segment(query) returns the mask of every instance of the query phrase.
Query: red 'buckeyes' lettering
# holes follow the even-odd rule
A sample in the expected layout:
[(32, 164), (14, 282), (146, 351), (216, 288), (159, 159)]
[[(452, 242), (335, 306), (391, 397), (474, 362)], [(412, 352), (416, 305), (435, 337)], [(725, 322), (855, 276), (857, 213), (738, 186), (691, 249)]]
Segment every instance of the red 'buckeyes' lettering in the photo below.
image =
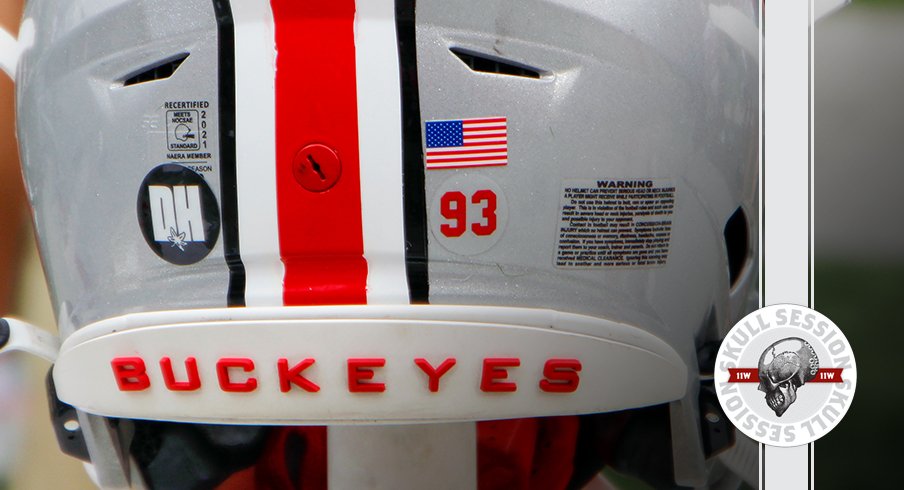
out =
[[(251, 358), (243, 357), (219, 358), (215, 364), (218, 388), (223, 392), (238, 393), (248, 393), (256, 391), (259, 387), (260, 369)], [(346, 360), (347, 384), (344, 388), (351, 393), (382, 393), (387, 391), (387, 383), (380, 374), (387, 362), (385, 358), (350, 358)], [(578, 359), (550, 358), (543, 364), (543, 376), (537, 385), (540, 391), (548, 393), (574, 393), (579, 388), (582, 365)], [(206, 381), (201, 378), (197, 358), (190, 356), (175, 364), (169, 356), (163, 356), (158, 362), (166, 390), (174, 392), (188, 392), (200, 390)], [(479, 386), (481, 391), (487, 393), (515, 393), (520, 387), (510, 377), (513, 369), (521, 368), (521, 359), (516, 357), (483, 358)], [(322, 388), (312, 379), (304, 373), (316, 363), (315, 358), (308, 358), (292, 363), (286, 358), (278, 358), (274, 371), (282, 393), (287, 393), (294, 390), (316, 393)], [(111, 363), (114, 378), (121, 392), (140, 392), (152, 387), (145, 360), (140, 357), (115, 357)], [(453, 370), (459, 362), (456, 358), (450, 357), (435, 365), (425, 358), (414, 358), (413, 365), (425, 375), (425, 387), (430, 392), (435, 393), (441, 391), (441, 380), (454, 375)]]

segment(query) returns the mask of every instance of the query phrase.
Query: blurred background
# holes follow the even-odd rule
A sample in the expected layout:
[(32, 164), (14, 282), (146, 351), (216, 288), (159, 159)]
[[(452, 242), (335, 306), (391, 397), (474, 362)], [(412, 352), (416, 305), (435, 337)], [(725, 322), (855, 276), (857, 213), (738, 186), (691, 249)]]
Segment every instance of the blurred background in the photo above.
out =
[[(853, 4), (819, 22), (815, 30), (815, 247), (815, 307), (833, 319), (844, 331), (855, 349), (860, 376), (856, 398), (843, 423), (816, 444), (816, 482), (819, 489), (896, 487), (897, 444), (904, 433), (904, 418), (896, 412), (904, 403), (904, 393), (882, 379), (896, 370), (904, 342), (904, 325), (893, 306), (904, 297), (904, 127), (904, 0), (854, 0)], [(94, 489), (78, 462), (59, 453), (49, 422), (42, 382), (49, 366), (38, 359), (13, 356), (0, 357), (0, 489)], [(0, 314), (15, 316), (52, 329), (54, 321), (35, 248), (19, 174), (12, 119), (13, 102), (11, 81), (0, 73)], [(21, 0), (0, 0), (0, 25), (15, 33)]]
[[(15, 353), (0, 357), (0, 490), (94, 489), (79, 461), (61, 455), (49, 421), (49, 413), (44, 390), (44, 379), (49, 367), (48, 363), (28, 355)], [(21, 174), (19, 169), (13, 118), (14, 109), (13, 82), (0, 70), (0, 316), (13, 316), (55, 331), (55, 321), (32, 231)], [(0, 26), (13, 34), (17, 33), (23, 0), (0, 0)]]
[(817, 23), (815, 30), (814, 82), (815, 178), (815, 308), (828, 316), (846, 333), (855, 353), (859, 377), (856, 396), (843, 422), (816, 444), (816, 486), (821, 489), (874, 488), (899, 488), (898, 466), (904, 434), (904, 419), (897, 410), (904, 404), (904, 393), (884, 379), (899, 367), (904, 345), (904, 322), (895, 308), (904, 296), (904, 109), (904, 0), (856, 0), (849, 6)]

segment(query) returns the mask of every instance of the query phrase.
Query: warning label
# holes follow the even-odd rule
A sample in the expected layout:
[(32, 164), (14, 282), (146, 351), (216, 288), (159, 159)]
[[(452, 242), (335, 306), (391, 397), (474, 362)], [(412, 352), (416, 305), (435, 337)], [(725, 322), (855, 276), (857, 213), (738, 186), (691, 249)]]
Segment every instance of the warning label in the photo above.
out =
[(599, 180), (595, 181), (569, 181), (564, 184), (563, 189), (555, 263), (557, 267), (566, 268), (638, 267), (660, 266), (665, 264), (668, 256), (675, 199), (675, 187), (665, 180)]

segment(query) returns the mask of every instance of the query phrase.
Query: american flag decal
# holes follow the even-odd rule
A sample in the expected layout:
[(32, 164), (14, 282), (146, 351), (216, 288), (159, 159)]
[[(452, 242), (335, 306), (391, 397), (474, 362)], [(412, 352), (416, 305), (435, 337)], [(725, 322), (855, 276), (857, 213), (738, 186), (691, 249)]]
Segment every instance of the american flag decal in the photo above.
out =
[(507, 117), (488, 117), (457, 120), (426, 121), (426, 169), (439, 169), (481, 166), (498, 166), (507, 164)]

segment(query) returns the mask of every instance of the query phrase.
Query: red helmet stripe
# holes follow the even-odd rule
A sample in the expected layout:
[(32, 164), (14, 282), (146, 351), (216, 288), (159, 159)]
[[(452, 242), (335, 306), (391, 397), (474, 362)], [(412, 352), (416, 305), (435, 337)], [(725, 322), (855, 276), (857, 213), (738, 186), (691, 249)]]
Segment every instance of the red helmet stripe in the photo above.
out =
[[(316, 1), (270, 0), (275, 21), (276, 57), (276, 173), (280, 254), (285, 265), (284, 300), (285, 305), (332, 304), (360, 304), (366, 302), (367, 265), (364, 258), (361, 207), (354, 27), (355, 5), (354, 0), (320, 0)], [(293, 162), (297, 153), (305, 146), (314, 143), (322, 144), (332, 149), (341, 159), (341, 176), (332, 188), (322, 192), (312, 192), (301, 186), (294, 176)]]

